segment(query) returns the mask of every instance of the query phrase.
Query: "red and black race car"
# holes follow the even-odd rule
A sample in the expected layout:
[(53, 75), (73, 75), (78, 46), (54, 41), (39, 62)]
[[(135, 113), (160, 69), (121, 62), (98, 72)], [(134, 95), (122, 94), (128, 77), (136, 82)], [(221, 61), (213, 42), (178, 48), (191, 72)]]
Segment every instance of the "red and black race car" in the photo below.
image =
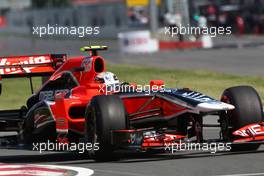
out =
[[(121, 149), (127, 149), (135, 151), (146, 151), (150, 149), (160, 149), (181, 142), (211, 143), (203, 138), (203, 127), (219, 127), (220, 131), (219, 139), (213, 141), (232, 143), (232, 150), (257, 150), (264, 139), (263, 109), (260, 97), (254, 88), (247, 86), (240, 86), (228, 88), (224, 91), (220, 101), (189, 89), (165, 88), (163, 80), (151, 80), (146, 90), (138, 85), (120, 82), (114, 74), (106, 71), (104, 58), (96, 54), (99, 50), (106, 50), (107, 46), (87, 46), (80, 49), (90, 54), (87, 56), (76, 57), (68, 59), (66, 55), (59, 54), (26, 56), (0, 57), (0, 70), (1, 78), (28, 77), (41, 76), (47, 78), (41, 88), (30, 97), (22, 108), (17, 110), (0, 110), (0, 131), (18, 131), (18, 139), (25, 144), (31, 144), (35, 142), (44, 142), (51, 141), (61, 143), (77, 143), (84, 142), (91, 145), (91, 149), (87, 152), (96, 160), (107, 160), (116, 159), (115, 152)], [(208, 115), (215, 115), (219, 116), (218, 124), (203, 124), (203, 117)]]

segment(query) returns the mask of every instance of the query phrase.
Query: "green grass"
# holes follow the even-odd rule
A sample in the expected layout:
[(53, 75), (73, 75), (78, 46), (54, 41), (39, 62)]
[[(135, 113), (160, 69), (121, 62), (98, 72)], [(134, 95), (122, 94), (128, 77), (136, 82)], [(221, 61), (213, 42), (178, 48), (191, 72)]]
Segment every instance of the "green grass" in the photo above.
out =
[[(132, 66), (122, 65), (110, 65), (107, 70), (114, 72), (118, 76), (120, 80), (130, 82), (135, 82), (142, 85), (148, 84), (150, 79), (161, 79), (165, 81), (166, 87), (175, 87), (179, 88), (188, 87), (194, 90), (199, 91), (203, 93), (211, 96), (217, 99), (220, 97), (224, 89), (232, 86), (243, 85), (250, 85), (256, 88), (264, 101), (264, 78), (260, 77), (238, 76), (207, 71), (201, 70), (185, 70), (167, 69), (163, 69), (147, 67)], [(18, 79), (7, 79), (3, 80), (3, 87), (2, 94), (0, 97), (0, 109), (5, 109), (18, 108), (25, 104), (27, 98), (31, 95), (30, 90), (29, 80), (25, 78), (20, 78)], [(36, 77), (33, 81), (35, 90), (37, 90), (40, 86), (41, 81)]]
[[(19, 108), (24, 105), (25, 105), (27, 98), (32, 95), (31, 94), (30, 82), (28, 78), (13, 78), (15, 79), (10, 78), (8, 79), (3, 79), (2, 84), (2, 93), (0, 97), (0, 108), (1, 110), (6, 109), (14, 109)], [(36, 89), (40, 88), (41, 83), (41, 79), (39, 78), (33, 78), (34, 88), (34, 90), (38, 90)]]

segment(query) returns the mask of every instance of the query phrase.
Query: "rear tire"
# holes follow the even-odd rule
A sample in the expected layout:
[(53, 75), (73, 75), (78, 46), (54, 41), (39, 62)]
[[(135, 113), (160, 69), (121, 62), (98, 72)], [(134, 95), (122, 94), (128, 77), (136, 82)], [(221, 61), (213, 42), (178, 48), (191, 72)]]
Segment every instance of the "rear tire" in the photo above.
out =
[(122, 100), (116, 95), (102, 95), (100, 96), (95, 96), (88, 105), (86, 110), (85, 117), (86, 131), (85, 138), (87, 143), (91, 143), (93, 147), (89, 152), (90, 157), (97, 161), (106, 161), (117, 160), (118, 158), (115, 154), (114, 156), (115, 146), (111, 142), (111, 130), (118, 130), (127, 129), (127, 125), (125, 109)]
[[(262, 103), (260, 97), (257, 92), (253, 87), (247, 86), (239, 86), (235, 87), (232, 87), (225, 90), (222, 96), (222, 101), (231, 104), (235, 106), (235, 109), (227, 113), (227, 118), (228, 116), (227, 122), (231, 127), (231, 131), (230, 131), (225, 134), (228, 134), (228, 138), (232, 141), (236, 139), (237, 138), (232, 135), (232, 131), (233, 132), (244, 126), (254, 123), (262, 122), (263, 120), (263, 110)], [(243, 151), (256, 150), (259, 148), (260, 144), (243, 144), (239, 145), (235, 144), (237, 145), (232, 145), (232, 151)]]
[(51, 114), (49, 109), (45, 104), (41, 103), (36, 108), (32, 109), (29, 110), (27, 115), (23, 123), (23, 130), (21, 134), (22, 136), (21, 135), (22, 142), (28, 146), (33, 146), (31, 145), (35, 142), (47, 142), (48, 140), (54, 142), (56, 139), (57, 135), (55, 122), (47, 124), (42, 127), (41, 132), (38, 128), (38, 133), (35, 133), (35, 127), (36, 125), (34, 121), (36, 115), (37, 116), (46, 116), (47, 119), (52, 119), (52, 114)]

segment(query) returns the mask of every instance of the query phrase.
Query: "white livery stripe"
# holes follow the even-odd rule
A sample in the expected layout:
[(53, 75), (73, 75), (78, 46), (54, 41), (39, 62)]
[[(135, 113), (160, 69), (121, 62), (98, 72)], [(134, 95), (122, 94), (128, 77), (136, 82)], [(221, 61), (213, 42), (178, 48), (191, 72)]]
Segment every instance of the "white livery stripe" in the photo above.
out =
[(214, 103), (210, 103), (206, 102), (205, 103), (201, 103), (197, 105), (198, 110), (199, 110), (203, 112), (217, 111), (224, 110), (231, 110), (236, 108), (233, 105), (221, 102)]

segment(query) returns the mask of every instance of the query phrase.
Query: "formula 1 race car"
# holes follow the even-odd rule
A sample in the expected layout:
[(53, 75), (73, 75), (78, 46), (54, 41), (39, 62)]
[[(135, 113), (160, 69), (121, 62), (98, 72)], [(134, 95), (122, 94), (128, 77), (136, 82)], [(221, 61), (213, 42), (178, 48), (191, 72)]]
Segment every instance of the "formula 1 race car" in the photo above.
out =
[[(261, 100), (255, 89), (249, 86), (239, 86), (226, 89), (223, 93), (220, 101), (187, 88), (178, 89), (165, 87), (163, 80), (151, 80), (145, 90), (137, 84), (118, 81), (115, 74), (106, 71), (104, 58), (97, 54), (98, 50), (106, 50), (107, 46), (85, 46), (80, 51), (89, 52), (88, 56), (77, 57), (68, 59), (66, 55), (60, 54), (4, 57), (0, 57), (0, 73), (2, 78), (29, 77), (40, 76), (46, 79), (41, 88), (30, 97), (22, 108), (17, 110), (0, 110), (0, 131), (18, 131), (18, 140), (30, 145), (34, 142), (41, 142), (52, 141), (62, 143), (83, 142), (91, 144), (91, 148), (88, 152), (90, 156), (96, 160), (109, 160), (116, 159), (116, 151), (122, 150), (145, 151), (149, 149), (158, 149), (181, 141), (187, 143), (191, 141), (198, 143), (210, 143), (203, 136), (203, 127), (219, 127), (220, 133), (218, 141), (232, 143), (232, 150), (257, 150), (264, 139), (264, 133), (263, 112)], [(219, 116), (218, 124), (203, 124), (203, 117), (208, 115), (215, 115)]]

